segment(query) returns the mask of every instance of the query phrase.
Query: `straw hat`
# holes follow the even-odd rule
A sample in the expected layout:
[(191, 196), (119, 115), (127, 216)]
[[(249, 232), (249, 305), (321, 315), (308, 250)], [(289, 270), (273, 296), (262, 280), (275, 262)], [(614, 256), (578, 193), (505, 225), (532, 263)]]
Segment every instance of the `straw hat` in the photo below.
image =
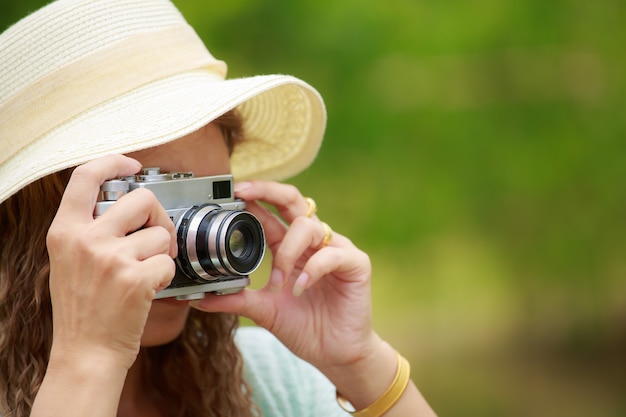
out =
[(315, 89), (299, 79), (284, 75), (269, 75), (226, 80), (226, 64), (211, 55), (195, 32), (169, 0), (58, 0), (27, 17), (0, 34), (0, 203), (28, 184), (48, 174), (112, 153), (125, 153), (162, 144), (195, 131), (229, 110), (237, 107), (243, 117), (246, 140), (236, 146), (231, 162), (236, 179), (257, 178), (280, 180), (296, 174), (306, 168), (316, 156), (324, 133), (326, 117), (323, 101)]

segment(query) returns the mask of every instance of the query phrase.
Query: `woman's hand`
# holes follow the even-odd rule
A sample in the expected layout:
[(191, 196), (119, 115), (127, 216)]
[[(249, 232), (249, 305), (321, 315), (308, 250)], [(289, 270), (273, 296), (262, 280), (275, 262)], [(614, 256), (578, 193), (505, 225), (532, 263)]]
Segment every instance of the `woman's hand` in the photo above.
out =
[(141, 168), (137, 160), (114, 154), (76, 167), (68, 184), (57, 213), (48, 233), (47, 242), (50, 259), (50, 288), (53, 310), (53, 342), (50, 362), (53, 367), (55, 359), (68, 360), (111, 361), (122, 369), (132, 366), (138, 352), (144, 327), (155, 293), (169, 284), (175, 272), (176, 241), (172, 222), (153, 194), (142, 190), (136, 190), (122, 197), (101, 216), (95, 219), (93, 215), (100, 185), (107, 179), (134, 174)]
[[(314, 214), (309, 216), (309, 204), (295, 187), (273, 182), (253, 181), (235, 185), (236, 195), (248, 202), (247, 208), (256, 215), (264, 226), (267, 242), (273, 256), (272, 273), (266, 286), (260, 290), (247, 289), (237, 294), (219, 296), (207, 294), (204, 299), (191, 303), (194, 307), (207, 311), (235, 312), (250, 318), (259, 325), (268, 329), (297, 355), (314, 365), (334, 383), (337, 389), (357, 409), (363, 409), (378, 400), (392, 383), (398, 366), (396, 353), (392, 347), (378, 337), (372, 328), (370, 279), (371, 269), (369, 257), (344, 236), (333, 232), (331, 240), (325, 239), (328, 231)], [(385, 416), (431, 416), (435, 415), (411, 381), (403, 394)], [(257, 202), (263, 202), (276, 207), (279, 217)]]
[[(306, 216), (309, 206), (305, 199), (295, 187), (274, 182), (254, 181), (235, 185), (236, 195), (248, 202), (247, 209), (257, 216), (264, 227), (268, 246), (273, 254), (272, 274), (266, 286), (258, 291), (248, 289), (234, 295), (222, 296), (207, 295), (203, 300), (191, 304), (198, 308), (207, 311), (237, 312), (252, 319), (259, 325), (268, 329), (296, 354), (323, 370), (354, 363), (369, 355), (376, 348), (379, 341), (371, 327), (370, 261), (366, 254), (354, 246), (350, 240), (334, 232), (329, 243), (321, 248), (326, 231), (316, 215)], [(280, 219), (258, 201), (275, 206), (278, 211)]]

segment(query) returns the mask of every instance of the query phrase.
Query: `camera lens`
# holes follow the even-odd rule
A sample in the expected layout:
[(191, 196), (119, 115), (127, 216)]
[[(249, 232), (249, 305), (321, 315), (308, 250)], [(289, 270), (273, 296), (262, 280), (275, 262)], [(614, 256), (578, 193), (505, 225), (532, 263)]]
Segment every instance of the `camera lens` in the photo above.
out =
[(238, 230), (233, 230), (230, 236), (229, 242), (229, 246), (230, 250), (234, 257), (239, 258), (245, 253), (246, 242), (246, 238), (243, 232), (237, 229)]
[[(216, 241), (215, 251), (226, 257), (231, 271), (237, 271), (241, 274), (248, 274), (257, 267), (264, 250), (264, 240), (260, 223), (252, 214), (241, 211), (237, 212), (233, 211), (228, 211), (222, 217), (222, 224), (220, 230), (216, 231)], [(210, 237), (210, 243), (214, 239)]]
[(207, 280), (212, 280), (220, 276), (237, 276), (250, 274), (257, 268), (263, 258), (265, 247), (265, 240), (262, 226), (256, 217), (250, 213), (242, 210), (226, 210), (217, 205), (208, 204), (190, 209), (184, 216), (177, 231), (179, 244), (179, 264), (183, 270), (192, 277)]

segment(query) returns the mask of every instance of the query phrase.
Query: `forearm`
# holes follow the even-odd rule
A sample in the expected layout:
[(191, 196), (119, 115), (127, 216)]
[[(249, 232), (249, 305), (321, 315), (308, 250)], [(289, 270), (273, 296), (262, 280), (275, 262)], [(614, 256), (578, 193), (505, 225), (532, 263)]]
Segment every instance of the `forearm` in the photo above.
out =
[[(349, 402), (358, 411), (370, 406), (376, 402), (384, 394), (394, 381), (398, 367), (398, 357), (396, 351), (387, 343), (374, 336), (377, 348), (357, 363), (341, 369), (327, 370), (326, 374), (336, 386), (339, 394)], [(383, 416), (387, 417), (402, 416), (431, 417), (435, 414), (412, 381), (408, 380), (408, 384), (397, 401)]]
[(91, 359), (86, 358), (61, 358), (51, 359), (43, 382), (35, 399), (31, 413), (31, 417), (50, 417), (54, 416), (65, 417), (112, 417), (116, 416), (121, 392), (127, 371), (124, 367), (112, 362), (95, 358)]

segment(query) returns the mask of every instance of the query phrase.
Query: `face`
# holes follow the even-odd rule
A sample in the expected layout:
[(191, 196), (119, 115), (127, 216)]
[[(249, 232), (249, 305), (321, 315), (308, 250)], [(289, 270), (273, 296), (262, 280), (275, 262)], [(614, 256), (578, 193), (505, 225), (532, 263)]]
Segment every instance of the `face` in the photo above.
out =
[[(160, 167), (162, 172), (183, 171), (192, 171), (195, 176), (207, 176), (230, 173), (229, 151), (219, 126), (214, 124), (210, 124), (205, 127), (191, 134), (169, 143), (152, 148), (130, 153), (126, 155), (141, 162), (144, 167)], [(142, 346), (153, 346), (160, 345), (170, 342), (182, 332), (190, 309), (187, 301), (179, 301), (171, 298), (153, 301), (142, 339)]]

